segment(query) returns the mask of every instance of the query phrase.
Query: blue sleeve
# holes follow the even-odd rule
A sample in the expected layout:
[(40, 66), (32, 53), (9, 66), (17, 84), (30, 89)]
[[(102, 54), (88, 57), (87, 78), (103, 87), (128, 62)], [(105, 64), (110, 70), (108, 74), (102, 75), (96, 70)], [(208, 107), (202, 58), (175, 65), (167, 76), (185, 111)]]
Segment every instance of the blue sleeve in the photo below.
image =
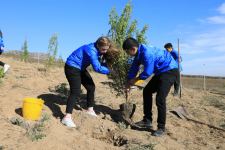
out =
[(170, 53), (171, 53), (171, 54), (174, 59), (174, 60), (178, 61), (178, 51), (177, 51), (173, 49)]
[[(179, 59), (178, 60), (179, 55), (178, 57), (178, 51), (175, 51), (174, 48), (171, 52), (171, 54), (175, 61), (178, 63)], [(180, 71), (182, 71), (182, 69), (181, 62), (180, 65)], [(182, 57), (180, 55), (180, 62), (182, 61)]]
[(109, 69), (105, 66), (102, 66), (98, 59), (98, 57), (96, 53), (92, 51), (92, 53), (91, 51), (89, 55), (90, 57), (90, 61), (94, 70), (95, 71), (102, 74), (109, 74), (110, 73)]
[(0, 47), (4, 47), (4, 44), (2, 39), (0, 37)]
[(139, 70), (139, 66), (138, 61), (137, 59), (134, 59), (132, 64), (129, 70), (128, 75), (128, 80), (135, 78)]
[(146, 79), (153, 74), (154, 70), (154, 61), (153, 57), (150, 57), (145, 55), (144, 58), (143, 64), (144, 66), (144, 70), (139, 76), (140, 79), (145, 80)]
[(4, 47), (3, 41), (0, 37), (0, 52), (2, 53), (4, 50), (1, 48)]

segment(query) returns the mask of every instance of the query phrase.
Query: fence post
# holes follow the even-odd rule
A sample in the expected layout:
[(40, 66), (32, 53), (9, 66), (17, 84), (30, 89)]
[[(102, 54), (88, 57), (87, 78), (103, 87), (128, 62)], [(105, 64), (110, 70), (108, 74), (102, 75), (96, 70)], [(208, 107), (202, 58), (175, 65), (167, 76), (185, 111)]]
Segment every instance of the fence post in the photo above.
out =
[(179, 38), (177, 39), (178, 49), (178, 69), (179, 75), (178, 73), (179, 77), (179, 87), (180, 85), (179, 90), (179, 97), (181, 100), (182, 92), (182, 88), (181, 75), (181, 68), (180, 63), (181, 59), (180, 61), (181, 57), (180, 56), (180, 51)]
[(203, 90), (206, 91), (206, 81), (205, 68), (205, 64), (203, 64), (203, 70), (204, 68), (203, 75)]

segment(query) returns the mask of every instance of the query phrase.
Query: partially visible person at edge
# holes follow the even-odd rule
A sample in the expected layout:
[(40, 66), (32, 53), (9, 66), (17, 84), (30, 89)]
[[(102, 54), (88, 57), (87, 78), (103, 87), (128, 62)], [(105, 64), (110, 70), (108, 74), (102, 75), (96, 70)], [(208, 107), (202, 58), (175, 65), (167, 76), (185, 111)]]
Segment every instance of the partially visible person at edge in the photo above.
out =
[[(4, 48), (3, 37), (2, 31), (0, 29), (0, 55), (4, 52)], [(10, 67), (9, 65), (1, 61), (0, 62), (0, 66), (4, 67), (3, 68), (3, 72), (6, 73)]]
[(76, 101), (80, 95), (81, 89), (81, 84), (84, 86), (87, 91), (87, 108), (86, 113), (92, 116), (97, 117), (97, 116), (94, 110), (94, 101), (95, 89), (95, 85), (91, 76), (87, 70), (86, 68), (91, 64), (94, 70), (95, 71), (102, 74), (106, 74), (106, 75), (110, 73), (110, 71), (106, 65), (106, 63), (101, 63), (100, 61), (100, 57), (108, 51), (112, 45), (111, 41), (106, 37), (99, 37), (96, 42), (81, 46), (81, 47), (72, 52), (72, 54), (68, 57), (66, 62), (65, 65), (65, 74), (70, 86), (70, 94), (67, 101), (66, 112), (66, 114), (62, 120), (63, 124), (69, 127), (76, 127), (76, 125), (73, 121), (71, 115)]
[[(177, 63), (177, 64), (181, 62), (182, 58), (181, 60), (181, 56), (179, 60), (178, 57), (179, 59), (178, 52), (179, 51), (174, 50), (173, 45), (170, 43), (166, 43), (164, 46), (165, 49), (169, 52), (170, 52), (170, 53)], [(174, 91), (173, 95), (176, 96), (178, 96), (180, 91), (180, 74), (178, 74), (178, 77), (175, 83), (174, 84)], [(182, 71), (182, 68), (180, 64), (179, 65), (180, 71)]]
[[(153, 74), (155, 75), (152, 78), (148, 83), (143, 90), (143, 107), (144, 115), (142, 120), (136, 123), (139, 126), (147, 128), (152, 128), (152, 104), (153, 100), (152, 96), (156, 91), (156, 103), (158, 111), (157, 130), (153, 134), (153, 136), (161, 136), (165, 133), (166, 115), (166, 98), (169, 92), (171, 87), (176, 80), (178, 72), (178, 67), (176, 62), (168, 51), (159, 49), (154, 47), (148, 47), (142, 44), (139, 44), (137, 40), (133, 38), (127, 38), (123, 43), (123, 48), (129, 56), (135, 56), (134, 60), (128, 73), (128, 81), (126, 86), (126, 90), (129, 91), (131, 86), (135, 84), (139, 80), (145, 80)], [(142, 73), (141, 72), (137, 78), (138, 71), (141, 64), (145, 67)]]

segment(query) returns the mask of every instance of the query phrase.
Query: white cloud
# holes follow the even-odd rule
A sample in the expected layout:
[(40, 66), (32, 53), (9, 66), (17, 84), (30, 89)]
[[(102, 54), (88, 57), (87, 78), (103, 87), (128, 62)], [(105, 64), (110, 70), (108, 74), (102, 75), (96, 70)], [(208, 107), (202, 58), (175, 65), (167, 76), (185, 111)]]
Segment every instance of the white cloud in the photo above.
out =
[(225, 52), (225, 28), (221, 28), (223, 29), (213, 30), (208, 30), (204, 32), (206, 33), (193, 33), (193, 35), (188, 38), (188, 40), (181, 44), (181, 48), (183, 49), (183, 54), (199, 54), (210, 51), (215, 53), (218, 52)]
[(210, 17), (207, 18), (206, 21), (213, 24), (225, 24), (225, 3), (224, 3), (219, 7), (218, 6), (217, 10), (219, 13), (219, 15)]
[(180, 50), (181, 48), (181, 53), (184, 54), (191, 55), (195, 55), (200, 54), (204, 52), (205, 51), (195, 45), (192, 44), (190, 40), (189, 43), (181, 43)]
[(207, 20), (209, 23), (216, 24), (225, 24), (225, 16), (215, 16), (207, 18)]
[(225, 3), (224, 3), (217, 9), (221, 14), (225, 14)]

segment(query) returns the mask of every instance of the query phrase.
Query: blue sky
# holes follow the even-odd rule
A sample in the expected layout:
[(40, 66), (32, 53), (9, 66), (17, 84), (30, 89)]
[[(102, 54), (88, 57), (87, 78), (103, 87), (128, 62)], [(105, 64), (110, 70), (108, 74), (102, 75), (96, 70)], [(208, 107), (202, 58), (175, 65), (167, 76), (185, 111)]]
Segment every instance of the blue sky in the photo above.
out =
[[(182, 65), (184, 74), (192, 74), (218, 76), (225, 76), (225, 0), (137, 0), (132, 0), (133, 10), (132, 15), (132, 19), (137, 19), (139, 28), (141, 28), (146, 24), (150, 27), (146, 35), (149, 43), (161, 49), (166, 42), (171, 42), (177, 50), (177, 39), (180, 38), (180, 48), (183, 59)], [(0, 0), (1, 10), (0, 28), (4, 34), (4, 39), (6, 50), (20, 50), (24, 42), (27, 38), (29, 51), (43, 52), (47, 52), (49, 39), (54, 33), (58, 33), (59, 47), (59, 54), (65, 59), (74, 50), (80, 46), (95, 41), (98, 37), (107, 33), (109, 29), (109, 13), (114, 6), (119, 14), (120, 14), (128, 0), (125, 0), (55, 0)]]

